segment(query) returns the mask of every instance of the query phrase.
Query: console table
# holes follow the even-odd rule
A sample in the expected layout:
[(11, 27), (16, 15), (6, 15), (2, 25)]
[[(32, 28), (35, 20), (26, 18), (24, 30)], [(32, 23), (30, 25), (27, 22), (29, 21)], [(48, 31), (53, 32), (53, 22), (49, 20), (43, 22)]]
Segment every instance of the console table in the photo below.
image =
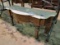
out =
[(56, 12), (55, 11), (51, 12), (51, 11), (40, 10), (28, 8), (17, 6), (13, 6), (9, 7), (11, 15), (14, 17), (15, 16), (17, 20), (18, 23), (22, 23), (27, 22), (25, 23), (30, 22), (32, 23), (36, 26), (35, 35), (38, 40), (39, 34), (38, 36), (39, 31), (39, 27), (43, 25), (45, 26), (45, 34), (48, 34), (50, 30), (50, 28), (52, 24), (53, 19), (56, 15)]
[(15, 16), (17, 20), (15, 20), (19, 23), (23, 23), (26, 22), (26, 23), (30, 22), (34, 24), (36, 26), (35, 35), (36, 39), (40, 38), (39, 37), (38, 33), (39, 35), (39, 26), (40, 28), (43, 24), (45, 27), (45, 34), (48, 34), (50, 30), (50, 28), (52, 24), (53, 19), (56, 15), (56, 12), (55, 11), (51, 12), (52, 11), (41, 10), (43, 9), (39, 10), (30, 8), (22, 7), (14, 5), (12, 6), (8, 7), (10, 6), (5, 6), (5, 9), (9, 10), (10, 14), (12, 18), (12, 22), (14, 25), (13, 20), (13, 19)]

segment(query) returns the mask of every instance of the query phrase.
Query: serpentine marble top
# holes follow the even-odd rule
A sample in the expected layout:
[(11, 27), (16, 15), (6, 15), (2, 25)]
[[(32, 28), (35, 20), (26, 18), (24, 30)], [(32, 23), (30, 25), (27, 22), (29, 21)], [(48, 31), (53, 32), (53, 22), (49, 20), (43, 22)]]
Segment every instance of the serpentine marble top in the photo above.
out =
[(47, 18), (56, 16), (56, 12), (47, 11), (43, 10), (39, 10), (31, 8), (22, 7), (20, 6), (15, 5), (11, 6), (5, 6), (6, 9), (10, 10), (14, 13), (22, 15), (30, 16), (40, 19), (47, 19)]

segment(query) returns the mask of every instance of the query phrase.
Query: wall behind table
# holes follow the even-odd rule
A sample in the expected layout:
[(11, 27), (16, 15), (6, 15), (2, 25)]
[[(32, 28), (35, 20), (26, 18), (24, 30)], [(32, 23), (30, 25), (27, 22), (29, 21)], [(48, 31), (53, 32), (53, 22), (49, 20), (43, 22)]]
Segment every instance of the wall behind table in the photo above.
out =
[[(12, 0), (16, 3), (20, 3), (19, 0)], [(28, 2), (30, 1), (28, 0), (23, 0), (23, 2), (27, 3)]]

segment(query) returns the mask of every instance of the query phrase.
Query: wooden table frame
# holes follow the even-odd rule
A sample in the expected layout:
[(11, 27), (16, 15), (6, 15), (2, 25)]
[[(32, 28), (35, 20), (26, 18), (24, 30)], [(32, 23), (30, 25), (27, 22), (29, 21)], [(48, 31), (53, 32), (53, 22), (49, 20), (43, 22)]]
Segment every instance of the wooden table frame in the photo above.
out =
[[(31, 22), (32, 23), (36, 26), (35, 35), (35, 37), (38, 41), (39, 37), (39, 29), (43, 24), (45, 27), (44, 35), (45, 34), (49, 35), (48, 34), (52, 25), (52, 22), (54, 17), (51, 17), (47, 19), (39, 19), (29, 16), (25, 16), (13, 13), (10, 9), (9, 11), (11, 13), (9, 14), (13, 16), (11, 16), (12, 18), (12, 23), (14, 26), (13, 18), (16, 17), (16, 19), (14, 19), (18, 22), (16, 23), (21, 23), (19, 24), (26, 22), (27, 23)], [(49, 39), (46, 38), (47, 42)], [(24, 17), (24, 18), (23, 19), (23, 17)]]

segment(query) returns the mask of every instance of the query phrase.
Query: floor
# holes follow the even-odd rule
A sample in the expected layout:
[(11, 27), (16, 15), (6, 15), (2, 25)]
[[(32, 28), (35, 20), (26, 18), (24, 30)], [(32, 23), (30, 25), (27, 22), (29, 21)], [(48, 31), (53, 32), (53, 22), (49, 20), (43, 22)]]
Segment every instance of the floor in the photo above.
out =
[(19, 32), (17, 31), (15, 27), (10, 24), (6, 22), (1, 19), (0, 20), (0, 45), (44, 45), (44, 42), (38, 42), (32, 37), (28, 37), (23, 35)]
[[(40, 29), (40, 33), (39, 31), (40, 35), (39, 37), (40, 41), (37, 41), (34, 36), (34, 34), (35, 26), (32, 24), (27, 23), (29, 24), (16, 24), (16, 21), (15, 24), (17, 25), (13, 26), (11, 24), (11, 20), (7, 12), (8, 11), (5, 11), (2, 16), (2, 18), (0, 18), (0, 45), (60, 45), (60, 15), (59, 13), (57, 24), (55, 24), (52, 32), (51, 35), (49, 42), (47, 44), (45, 41), (46, 36), (44, 36), (43, 31), (44, 33), (44, 27), (42, 28), (41, 26)], [(27, 3), (26, 7), (29, 7)], [(18, 31), (17, 28), (21, 29)], [(18, 5), (19, 5), (19, 4), (18, 3)], [(7, 16), (8, 16), (8, 17), (7, 18)], [(8, 19), (8, 20), (7, 21), (7, 19)], [(19, 32), (20, 31), (22, 32)]]

